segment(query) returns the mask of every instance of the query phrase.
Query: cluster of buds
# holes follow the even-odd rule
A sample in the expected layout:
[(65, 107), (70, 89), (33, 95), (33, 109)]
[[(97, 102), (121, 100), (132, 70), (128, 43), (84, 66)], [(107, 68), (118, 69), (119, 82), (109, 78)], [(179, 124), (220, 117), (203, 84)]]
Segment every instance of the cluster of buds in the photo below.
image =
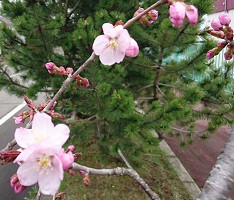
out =
[(83, 78), (79, 75), (78, 74), (75, 78), (77, 87), (78, 86), (82, 86), (89, 87), (90, 83), (89, 85), (89, 82), (87, 78)]
[[(65, 68), (62, 66), (58, 67), (52, 62), (48, 62), (50, 63), (46, 63), (45, 66), (49, 73), (52, 74), (57, 74), (61, 76), (65, 76), (72, 75), (74, 71), (73, 68), (68, 67), (68, 69), (67, 67), (65, 71)], [(89, 82), (87, 78), (83, 78), (79, 75), (78, 74), (75, 78), (76, 82), (76, 85), (79, 86), (83, 86), (87, 87), (89, 86)]]
[(173, 26), (180, 27), (183, 25), (184, 18), (186, 17), (187, 21), (192, 25), (193, 25), (197, 24), (198, 16), (198, 10), (195, 6), (186, 4), (183, 1), (183, 0), (180, 1), (168, 0), (168, 4), (170, 5), (169, 13), (170, 15), (170, 19), (172, 23)]
[(10, 179), (10, 184), (12, 188), (13, 188), (15, 193), (17, 194), (21, 192), (22, 191), (27, 188), (27, 187), (21, 184), (18, 178), (17, 174), (14, 174)]
[(216, 55), (218, 55), (220, 51), (222, 51), (223, 48), (227, 46), (227, 50), (224, 55), (224, 58), (227, 60), (233, 59), (232, 58), (234, 54), (234, 48), (233, 33), (233, 29), (229, 26), (231, 21), (231, 18), (229, 14), (227, 13), (223, 13), (219, 15), (219, 19), (213, 19), (211, 23), (211, 26), (213, 29), (205, 31), (209, 34), (220, 39), (222, 39), (225, 41), (218, 42), (215, 48), (212, 49), (207, 52), (206, 57), (207, 59), (211, 59)]
[(4, 150), (0, 151), (0, 164), (2, 165), (6, 164), (10, 162), (13, 162), (20, 153), (20, 151), (14, 150)]
[(58, 67), (52, 62), (48, 62), (50, 63), (46, 63), (45, 66), (49, 73), (52, 74), (57, 74), (61, 76), (68, 76), (66, 75), (71, 74), (73, 73), (73, 69), (69, 67), (65, 69), (63, 66)]
[[(32, 122), (33, 120), (34, 115), (38, 112), (36, 111), (41, 111), (49, 104), (50, 100), (49, 100), (45, 103), (41, 103), (36, 109), (36, 107), (33, 100), (30, 99), (26, 96), (24, 96), (24, 99), (27, 104), (28, 107), (32, 109), (30, 110), (18, 113), (18, 117), (14, 117), (15, 123), (16, 124), (18, 125), (24, 123), (27, 118), (29, 118), (29, 121)], [(48, 113), (52, 118), (60, 119), (64, 119), (66, 117), (63, 115), (58, 113), (53, 110), (57, 102), (55, 101), (49, 110)]]
[[(158, 16), (158, 11), (154, 10), (152, 10), (148, 12), (139, 19), (139, 21), (142, 25), (147, 26), (151, 24), (156, 20), (157, 20)], [(139, 8), (134, 14), (134, 18), (135, 17), (145, 11), (144, 10), (143, 8)]]

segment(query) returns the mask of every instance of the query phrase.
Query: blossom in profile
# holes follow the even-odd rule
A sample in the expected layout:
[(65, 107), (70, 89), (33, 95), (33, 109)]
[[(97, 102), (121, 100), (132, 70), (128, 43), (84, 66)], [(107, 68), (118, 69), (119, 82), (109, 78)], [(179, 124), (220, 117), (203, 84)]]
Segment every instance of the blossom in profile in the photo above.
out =
[(131, 44), (131, 39), (129, 34), (127, 30), (122, 27), (124, 26), (120, 25), (114, 26), (113, 25), (109, 23), (105, 23), (102, 27), (104, 35), (101, 35), (96, 38), (93, 44), (93, 49), (95, 54), (98, 55), (102, 64), (111, 66), (113, 64), (122, 62), (125, 56), (127, 50)]
[(25, 189), (27, 188), (27, 187), (21, 184), (19, 180), (17, 175), (15, 173), (10, 179), (10, 184), (12, 188), (13, 188), (15, 193), (17, 194), (21, 192)]
[(211, 23), (211, 27), (216, 31), (220, 31), (218, 30), (222, 29), (222, 25), (219, 20), (215, 19), (213, 19)]
[(180, 27), (183, 25), (183, 21), (185, 17), (186, 17), (189, 23), (193, 25), (194, 25), (197, 23), (198, 17), (198, 10), (195, 6), (186, 4), (182, 2), (173, 2), (170, 6), (169, 11), (170, 17), (171, 23), (172, 21), (173, 26)]
[(131, 57), (136, 57), (139, 53), (139, 47), (136, 41), (132, 38), (131, 37), (131, 42), (129, 47), (126, 51), (125, 55)]

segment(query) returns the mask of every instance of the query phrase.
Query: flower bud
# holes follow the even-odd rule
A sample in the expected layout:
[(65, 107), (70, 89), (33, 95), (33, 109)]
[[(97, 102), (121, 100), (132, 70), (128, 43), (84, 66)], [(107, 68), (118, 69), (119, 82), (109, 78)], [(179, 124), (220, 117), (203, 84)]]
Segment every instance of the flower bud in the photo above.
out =
[(26, 187), (27, 189), (27, 187), (21, 184), (19, 180), (17, 175), (15, 173), (10, 179), (10, 184), (13, 189), (14, 187), (14, 192), (17, 194), (24, 190)]
[(24, 121), (22, 117), (20, 116), (18, 117), (13, 117), (15, 121), (15, 124), (18, 125), (23, 123)]
[(211, 27), (216, 31), (220, 31), (218, 30), (222, 29), (222, 25), (219, 20), (215, 19), (213, 19), (211, 23)]
[(213, 50), (209, 50), (206, 55), (206, 57), (208, 60), (212, 59), (215, 55)]
[(62, 163), (63, 169), (69, 169), (71, 167), (73, 162), (74, 162), (74, 157), (72, 152), (70, 151), (67, 153), (63, 153), (59, 154), (59, 158)]
[(0, 159), (1, 163), (0, 161), (1, 164), (5, 164), (11, 162), (13, 162), (20, 153), (19, 151), (15, 150), (9, 150), (7, 151), (4, 150), (0, 151)]
[(61, 76), (63, 76), (67, 75), (67, 72), (66, 72), (64, 67), (62, 66), (61, 66), (57, 69), (57, 73)]
[(50, 63), (46, 63), (45, 66), (50, 74), (52, 74), (56, 72), (57, 66), (52, 62), (48, 62)]
[(219, 15), (219, 20), (221, 24), (226, 26), (226, 25), (230, 24), (231, 20), (231, 18), (229, 14), (227, 13), (223, 13)]
[(66, 68), (67, 75), (68, 74), (73, 74), (73, 70), (74, 72), (73, 68), (67, 67), (69, 68)]
[(197, 24), (198, 18), (198, 10), (195, 6), (191, 5), (186, 5), (185, 3), (185, 9), (186, 7), (185, 13), (186, 11), (186, 17), (188, 21), (191, 25), (193, 25)]
[(86, 187), (88, 187), (88, 186), (90, 183), (89, 175), (85, 175), (83, 179), (83, 182)]
[(223, 31), (218, 31), (210, 30), (205, 31), (209, 34), (218, 38), (224, 39), (225, 37), (225, 35)]
[(137, 42), (132, 38), (131, 37), (131, 42), (129, 48), (126, 50), (125, 55), (131, 57), (136, 57), (137, 56), (139, 52), (139, 48)]
[(217, 42), (216, 47), (218, 47), (220, 51), (227, 45), (227, 42), (225, 41), (223, 41), (218, 43)]
[(224, 54), (225, 61), (226, 60), (231, 60), (233, 56), (231, 49), (228, 49)]
[[(141, 24), (147, 26), (153, 23), (158, 17), (158, 11), (154, 10), (152, 10), (150, 11), (141, 17), (139, 20)], [(134, 18), (135, 17), (143, 12), (144, 10), (143, 8), (139, 8), (134, 14)]]
[(185, 4), (182, 2), (173, 2), (169, 9), (170, 19), (172, 23), (173, 26), (180, 27), (183, 25), (183, 21), (185, 17)]

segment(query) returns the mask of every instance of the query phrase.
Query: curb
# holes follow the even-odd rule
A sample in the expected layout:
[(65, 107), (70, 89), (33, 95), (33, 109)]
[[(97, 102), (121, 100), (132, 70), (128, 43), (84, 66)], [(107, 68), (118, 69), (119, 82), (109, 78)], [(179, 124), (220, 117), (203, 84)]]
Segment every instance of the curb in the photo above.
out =
[[(179, 177), (179, 178), (186, 188), (194, 200), (198, 198), (198, 197), (201, 192), (200, 188), (197, 185), (189, 174), (185, 168), (179, 160), (166, 142), (165, 140), (162, 140), (159, 145), (160, 147), (166, 154), (170, 163), (171, 163)], [(158, 138), (158, 134), (154, 131), (152, 131), (153, 136)]]

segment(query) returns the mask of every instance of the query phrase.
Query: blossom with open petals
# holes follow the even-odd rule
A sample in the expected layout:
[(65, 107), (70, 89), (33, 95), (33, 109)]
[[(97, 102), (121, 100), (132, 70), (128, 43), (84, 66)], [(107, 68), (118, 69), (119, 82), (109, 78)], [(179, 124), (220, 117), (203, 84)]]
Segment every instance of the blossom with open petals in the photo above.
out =
[(38, 143), (31, 146), (22, 151), (20, 155), (16, 159), (14, 162), (21, 162), (21, 163), (17, 171), (17, 174), (20, 184), (26, 186), (30, 186), (38, 182), (39, 188), (42, 193), (46, 195), (54, 195), (58, 191), (60, 184), (63, 179), (63, 175), (64, 171), (62, 165), (62, 163), (57, 155), (61, 149), (53, 147), (53, 145), (49, 146), (42, 143)]
[[(68, 139), (70, 130), (67, 126), (63, 124), (59, 124), (55, 126), (53, 124), (50, 116), (44, 113), (37, 113), (34, 117), (32, 124), (32, 129), (20, 128), (16, 129), (15, 138), (17, 143), (23, 150), (17, 157), (14, 161), (20, 163), (20, 165), (17, 171), (17, 176), (21, 185), (26, 186), (30, 186), (38, 182), (40, 190), (43, 194), (50, 195), (54, 195), (57, 191), (63, 178), (63, 172), (64, 174), (63, 165), (64, 161), (59, 159), (59, 154), (63, 151), (62, 146), (66, 141)], [(72, 159), (69, 157), (69, 162)]]
[(34, 119), (32, 123), (32, 129), (28, 129), (21, 127), (16, 129), (15, 134), (15, 138), (17, 143), (20, 147), (24, 149), (36, 143), (47, 143), (54, 146), (55, 147), (59, 147), (61, 148), (64, 143), (65, 143), (69, 136), (70, 131), (68, 127), (69, 126), (67, 126), (63, 124), (59, 124), (55, 126), (52, 122), (52, 118), (48, 115), (44, 113), (39, 113), (35, 114)]
[(129, 47), (131, 43), (130, 35), (126, 29), (124, 29), (122, 25), (118, 25), (114, 27), (113, 25), (109, 23), (105, 23), (102, 27), (104, 34), (105, 35), (101, 35), (96, 38), (93, 44), (93, 49), (95, 54), (99, 56), (101, 63), (105, 65), (113, 65), (113, 64), (122, 62), (125, 56), (126, 51)]

